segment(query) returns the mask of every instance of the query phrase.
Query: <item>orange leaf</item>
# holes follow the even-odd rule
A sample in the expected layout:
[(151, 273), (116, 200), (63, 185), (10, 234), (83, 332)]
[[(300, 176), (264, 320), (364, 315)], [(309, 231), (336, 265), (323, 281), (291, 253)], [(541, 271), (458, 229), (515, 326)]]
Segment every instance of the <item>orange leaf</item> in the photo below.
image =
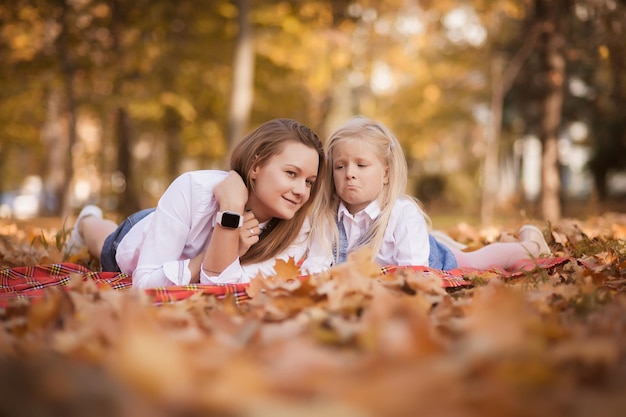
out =
[(283, 280), (288, 281), (293, 279), (297, 279), (301, 273), (300, 268), (296, 264), (293, 258), (291, 257), (286, 261), (279, 259), (275, 262), (274, 268), (276, 272), (275, 277), (280, 278)]

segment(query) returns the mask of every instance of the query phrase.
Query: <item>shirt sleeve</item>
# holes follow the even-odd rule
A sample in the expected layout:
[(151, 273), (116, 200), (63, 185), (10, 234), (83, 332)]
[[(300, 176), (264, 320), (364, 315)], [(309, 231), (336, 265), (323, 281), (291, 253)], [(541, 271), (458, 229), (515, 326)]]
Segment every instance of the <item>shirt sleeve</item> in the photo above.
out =
[[(138, 255), (137, 264), (133, 273), (133, 286), (139, 288), (149, 288), (173, 285), (188, 285), (191, 279), (191, 273), (189, 269), (190, 257), (184, 255), (185, 250), (193, 223), (199, 221), (195, 216), (208, 220), (208, 208), (199, 213), (194, 207), (210, 208), (212, 204), (211, 196), (213, 192), (198, 193), (194, 192), (191, 176), (183, 174), (174, 181), (163, 194), (153, 215), (152, 222), (145, 232), (140, 245), (137, 249)], [(194, 197), (203, 201), (193, 201)]]
[(247, 276), (239, 261), (239, 258), (238, 258), (233, 262), (217, 276), (209, 276), (201, 267), (200, 276), (200, 283), (203, 284), (219, 285), (245, 283), (249, 282), (251, 278)]
[(426, 221), (422, 213), (419, 209), (412, 201), (406, 200), (399, 200), (394, 209), (392, 216), (393, 223), (390, 221), (393, 243), (395, 248), (394, 259), (396, 265), (417, 265), (428, 266), (428, 262), (430, 251), (428, 228)]
[(230, 265), (218, 276), (209, 276), (202, 271), (200, 278), (200, 282), (204, 284), (212, 284), (216, 285), (246, 283), (250, 282), (252, 278), (256, 277), (259, 273), (265, 277), (277, 274), (274, 267), (277, 259), (287, 261), (292, 257), (297, 264), (307, 253), (308, 245), (308, 236), (310, 232), (310, 222), (306, 220), (297, 236), (291, 244), (274, 258), (260, 262), (251, 264), (241, 265), (238, 258)]

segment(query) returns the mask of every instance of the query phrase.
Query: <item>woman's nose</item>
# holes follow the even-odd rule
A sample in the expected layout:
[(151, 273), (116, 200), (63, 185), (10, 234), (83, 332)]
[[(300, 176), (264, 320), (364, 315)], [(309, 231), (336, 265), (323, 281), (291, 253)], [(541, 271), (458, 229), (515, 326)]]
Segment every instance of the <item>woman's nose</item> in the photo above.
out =
[(307, 185), (307, 181), (305, 180), (301, 181), (297, 181), (295, 185), (294, 186), (294, 192), (297, 194), (304, 194), (306, 191)]

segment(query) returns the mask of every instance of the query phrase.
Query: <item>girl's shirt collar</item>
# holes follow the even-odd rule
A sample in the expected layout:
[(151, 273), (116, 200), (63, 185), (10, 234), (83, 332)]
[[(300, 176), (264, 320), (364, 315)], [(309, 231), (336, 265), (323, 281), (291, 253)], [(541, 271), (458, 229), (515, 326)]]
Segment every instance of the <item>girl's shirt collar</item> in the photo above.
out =
[(342, 220), (344, 216), (354, 220), (362, 218), (366, 215), (372, 222), (381, 212), (380, 206), (378, 200), (374, 200), (367, 206), (362, 210), (353, 215), (347, 209), (343, 202), (340, 203), (338, 210), (338, 219)]

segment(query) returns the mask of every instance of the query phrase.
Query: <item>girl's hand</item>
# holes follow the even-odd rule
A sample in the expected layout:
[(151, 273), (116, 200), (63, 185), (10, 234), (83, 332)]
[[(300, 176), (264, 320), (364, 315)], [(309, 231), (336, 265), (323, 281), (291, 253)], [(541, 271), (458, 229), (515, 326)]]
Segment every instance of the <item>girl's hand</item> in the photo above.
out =
[(248, 198), (248, 191), (240, 175), (235, 170), (231, 170), (226, 178), (214, 187), (214, 195), (221, 211), (228, 210), (243, 214)]
[(240, 231), (239, 246), (239, 257), (243, 256), (253, 244), (257, 243), (259, 240), (260, 229), (258, 227), (259, 223), (252, 211), (248, 211), (244, 213), (244, 221), (242, 227)]

